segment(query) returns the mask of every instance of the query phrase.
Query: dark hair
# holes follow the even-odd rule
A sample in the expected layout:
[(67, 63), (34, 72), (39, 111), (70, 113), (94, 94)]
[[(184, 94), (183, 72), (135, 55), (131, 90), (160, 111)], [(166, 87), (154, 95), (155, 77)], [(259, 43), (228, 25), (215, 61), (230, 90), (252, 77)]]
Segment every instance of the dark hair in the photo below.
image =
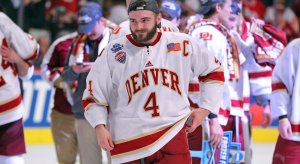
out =
[(4, 12), (4, 10), (3, 6), (0, 5), (0, 12)]
[(207, 13), (203, 15), (204, 19), (206, 19), (210, 17), (216, 13), (216, 6), (219, 5), (220, 5), (222, 9), (224, 7), (224, 3), (226, 2), (222, 2), (220, 3), (213, 4), (213, 5), (209, 11)]

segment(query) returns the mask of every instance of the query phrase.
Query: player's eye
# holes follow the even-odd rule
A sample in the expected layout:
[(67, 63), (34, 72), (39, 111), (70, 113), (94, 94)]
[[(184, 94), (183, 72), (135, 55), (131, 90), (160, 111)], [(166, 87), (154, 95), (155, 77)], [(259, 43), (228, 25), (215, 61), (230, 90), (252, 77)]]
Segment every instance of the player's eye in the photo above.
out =
[(150, 22), (150, 18), (143, 18), (142, 21), (144, 23), (148, 22), (149, 20)]
[(135, 23), (137, 22), (133, 19), (130, 19), (130, 23)]

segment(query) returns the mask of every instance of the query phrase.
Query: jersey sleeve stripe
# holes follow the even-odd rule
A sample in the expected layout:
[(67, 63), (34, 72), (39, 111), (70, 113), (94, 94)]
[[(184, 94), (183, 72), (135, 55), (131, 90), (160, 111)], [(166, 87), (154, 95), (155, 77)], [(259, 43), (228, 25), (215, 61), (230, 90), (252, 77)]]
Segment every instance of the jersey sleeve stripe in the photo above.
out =
[(222, 71), (215, 71), (205, 76), (199, 76), (199, 81), (203, 82), (210, 81), (218, 81), (223, 83), (225, 81), (224, 76), (224, 72)]
[(291, 124), (291, 128), (293, 133), (298, 133), (299, 135), (300, 131), (300, 124)]
[(249, 78), (252, 79), (266, 77), (271, 77), (272, 75), (272, 71), (271, 70), (269, 71), (255, 72), (249, 73)]
[(284, 84), (280, 82), (276, 82), (278, 83), (273, 83), (272, 86), (272, 92), (281, 91), (285, 91), (286, 93), (287, 90)]
[(107, 108), (108, 104), (106, 103), (100, 103), (95, 100), (96, 99), (91, 98), (87, 98), (87, 99), (82, 100), (82, 107), (83, 107), (85, 111), (87, 111), (89, 106), (94, 104), (103, 105), (101, 106), (106, 106)]
[(189, 89), (188, 87), (189, 92), (199, 92), (200, 90), (200, 84), (198, 83), (189, 83)]

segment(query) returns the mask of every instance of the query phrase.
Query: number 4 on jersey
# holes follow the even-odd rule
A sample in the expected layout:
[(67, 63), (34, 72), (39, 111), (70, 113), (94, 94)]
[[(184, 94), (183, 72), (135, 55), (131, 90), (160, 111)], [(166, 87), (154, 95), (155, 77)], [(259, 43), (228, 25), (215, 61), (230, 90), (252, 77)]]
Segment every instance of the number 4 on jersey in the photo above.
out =
[(152, 92), (148, 98), (144, 106), (145, 111), (150, 111), (150, 110), (154, 111), (152, 113), (152, 117), (156, 117), (161, 115), (160, 114), (158, 110), (159, 110), (159, 106), (157, 104), (156, 97), (156, 93), (154, 92)]

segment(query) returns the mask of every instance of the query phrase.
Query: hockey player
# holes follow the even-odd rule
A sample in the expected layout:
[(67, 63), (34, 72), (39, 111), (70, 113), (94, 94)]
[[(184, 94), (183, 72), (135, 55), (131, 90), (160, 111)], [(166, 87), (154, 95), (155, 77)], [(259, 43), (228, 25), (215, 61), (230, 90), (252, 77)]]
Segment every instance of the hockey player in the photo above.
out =
[(299, 163), (300, 159), (299, 152), (300, 154), (300, 135), (299, 120), (300, 116), (299, 111), (299, 95), (300, 91), (299, 89), (300, 72), (299, 70), (300, 66), (299, 62), (300, 46), (300, 39), (296, 39), (288, 44), (281, 57), (279, 57), (278, 61), (274, 69), (272, 77), (272, 87), (271, 102), (272, 116), (279, 119), (279, 123), (278, 127), (279, 135), (274, 152), (273, 157), (273, 164), (294, 164)]
[[(142, 162), (155, 163), (187, 163), (191, 162), (186, 136), (186, 131), (191, 132), (200, 124), (210, 111), (214, 113), (218, 110), (222, 89), (223, 73), (220, 65), (208, 51), (189, 36), (179, 33), (165, 33), (157, 32), (157, 25), (161, 22), (161, 17), (157, 3), (153, 0), (139, 0), (131, 3), (128, 9), (132, 34), (113, 41), (108, 45), (97, 60), (87, 78), (87, 85), (82, 102), (85, 107), (85, 116), (96, 130), (100, 146), (111, 152), (113, 163), (138, 163)], [(197, 75), (202, 82), (203, 91), (201, 97), (200, 108), (190, 111), (187, 96), (190, 71)], [(190, 114), (191, 123), (188, 127), (184, 128), (185, 123)], [(107, 118), (109, 122), (109, 127), (105, 127)]]
[[(124, 36), (131, 33), (129, 23), (130, 25), (130, 20), (129, 20), (122, 22), (120, 25), (115, 28), (114, 29), (110, 38), (110, 41), (112, 41), (116, 39)], [(160, 29), (161, 32), (179, 32), (179, 31), (178, 27), (171, 22), (163, 18), (160, 24), (158, 24), (157, 28)], [(137, 1), (135, 0), (126, 0), (126, 5), (129, 6), (130, 2), (133, 1)]]
[[(233, 9), (233, 4), (231, 0), (210, 0), (206, 1), (200, 1), (201, 5), (200, 12), (204, 17), (204, 20), (199, 20), (192, 24), (189, 29), (189, 34), (198, 40), (203, 40), (208, 48), (224, 66), (225, 82), (222, 103), (219, 113), (219, 116), (215, 115), (211, 115), (209, 128), (211, 133), (222, 139), (222, 130), (227, 131), (233, 131), (233, 141), (243, 143), (244, 138), (239, 135), (239, 131), (242, 131), (240, 124), (241, 117), (244, 116), (243, 107), (244, 103), (242, 74), (240, 66), (241, 62), (240, 58), (240, 54), (235, 41), (229, 30), (222, 25), (229, 20), (232, 15)], [(194, 145), (200, 143), (198, 142), (192, 141), (198, 137), (194, 137), (190, 140), (190, 146), (193, 147)], [(244, 151), (244, 144), (242, 144), (242, 148)], [(222, 129), (219, 124), (223, 125)]]
[(38, 53), (38, 45), (35, 39), (25, 33), (10, 19), (2, 12), (0, 12), (0, 44), (1, 48), (0, 55), (0, 144), (0, 164), (23, 164), (24, 160), (22, 156), (26, 151), (25, 148), (25, 144), (22, 118), (24, 110), (21, 94), (19, 81), (18, 77), (19, 77), (25, 80), (29, 80), (33, 74), (34, 69), (30, 61), (36, 58)]

